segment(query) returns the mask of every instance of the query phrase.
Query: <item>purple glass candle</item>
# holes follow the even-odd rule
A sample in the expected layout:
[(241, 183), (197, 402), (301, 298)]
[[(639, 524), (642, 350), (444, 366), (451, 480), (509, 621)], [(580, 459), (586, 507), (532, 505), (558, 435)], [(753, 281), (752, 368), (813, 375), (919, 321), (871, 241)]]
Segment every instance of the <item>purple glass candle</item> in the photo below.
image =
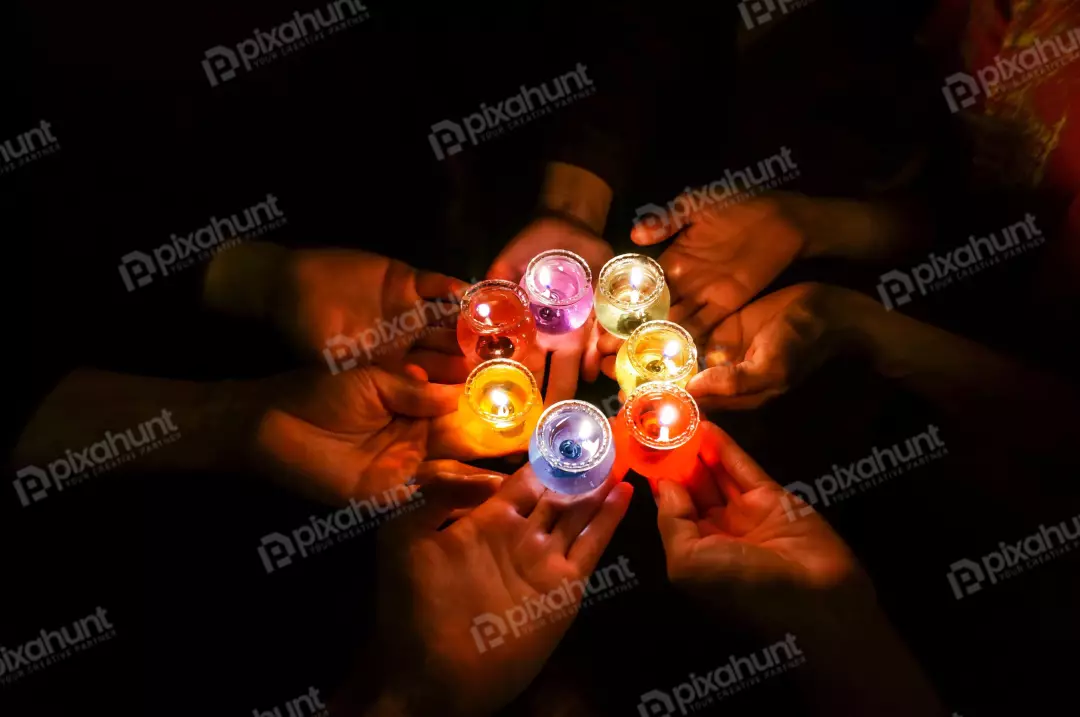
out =
[(591, 270), (583, 259), (572, 252), (563, 250), (549, 250), (538, 255), (528, 264), (521, 282), (529, 297), (538, 332), (542, 334), (559, 335), (574, 331), (586, 322), (592, 309), (593, 295)]
[(569, 400), (554, 404), (541, 415), (535, 432), (530, 440), (529, 453), (530, 464), (542, 484), (554, 491), (566, 494), (579, 494), (591, 491), (602, 484), (611, 471), (615, 460), (615, 452), (610, 424), (605, 415), (595, 406), (579, 400)]

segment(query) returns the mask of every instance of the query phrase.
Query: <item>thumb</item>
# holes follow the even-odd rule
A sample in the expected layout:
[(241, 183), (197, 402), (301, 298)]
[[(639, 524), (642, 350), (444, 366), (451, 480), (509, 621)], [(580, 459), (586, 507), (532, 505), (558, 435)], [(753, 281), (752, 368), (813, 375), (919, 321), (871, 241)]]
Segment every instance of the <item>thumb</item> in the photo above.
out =
[(417, 376), (399, 375), (380, 369), (375, 372), (375, 383), (383, 404), (390, 412), (416, 418), (432, 418), (448, 414), (456, 411), (462, 390), (462, 386), (436, 384), (419, 380)]
[(683, 486), (671, 480), (661, 479), (656, 486), (656, 499), (658, 511), (658, 526), (665, 552), (669, 557), (684, 552), (690, 544), (701, 537), (697, 523), (698, 515), (691, 496)]
[(631, 239), (636, 245), (647, 246), (664, 241), (673, 236), (692, 221), (696, 212), (695, 206), (689, 190), (675, 198), (664, 207), (657, 205), (646, 205), (638, 210), (638, 218), (631, 231)]

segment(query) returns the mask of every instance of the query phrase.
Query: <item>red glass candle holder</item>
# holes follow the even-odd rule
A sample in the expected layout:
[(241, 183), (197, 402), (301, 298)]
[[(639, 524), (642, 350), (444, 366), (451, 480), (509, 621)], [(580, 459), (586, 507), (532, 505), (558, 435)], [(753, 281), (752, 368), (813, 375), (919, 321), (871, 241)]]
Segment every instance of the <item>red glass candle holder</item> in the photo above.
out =
[(499, 280), (481, 281), (468, 289), (462, 298), (457, 328), (457, 340), (470, 366), (475, 366), (485, 361), (497, 359), (510, 359), (520, 362), (531, 352), (536, 343), (536, 329), (528, 296), (522, 287), (512, 282)]
[(685, 481), (693, 475), (702, 438), (698, 428), (700, 424), (700, 413), (695, 401), (685, 390), (674, 384), (654, 382), (642, 385), (629, 396), (615, 423), (617, 450), (622, 452), (630, 469), (653, 481), (663, 479)]

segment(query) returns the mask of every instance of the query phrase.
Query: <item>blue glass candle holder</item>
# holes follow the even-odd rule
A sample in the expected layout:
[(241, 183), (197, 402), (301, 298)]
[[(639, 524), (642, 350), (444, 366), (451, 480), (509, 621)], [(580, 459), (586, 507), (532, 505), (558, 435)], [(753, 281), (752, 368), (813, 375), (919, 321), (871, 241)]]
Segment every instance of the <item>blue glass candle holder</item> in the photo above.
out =
[(530, 464), (541, 483), (553, 491), (574, 495), (589, 492), (602, 484), (612, 469), (615, 459), (615, 452), (610, 425), (606, 417), (598, 408), (584, 401), (570, 400), (553, 404), (541, 416), (529, 445)]

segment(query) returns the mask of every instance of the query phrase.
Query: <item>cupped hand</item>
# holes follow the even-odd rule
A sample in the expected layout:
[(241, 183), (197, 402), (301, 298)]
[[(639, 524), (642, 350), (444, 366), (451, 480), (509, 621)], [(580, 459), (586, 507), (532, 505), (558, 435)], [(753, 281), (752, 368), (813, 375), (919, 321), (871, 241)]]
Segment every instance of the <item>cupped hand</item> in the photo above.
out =
[[(423, 488), (425, 507), (388, 524), (380, 535), (379, 624), (381, 633), (373, 652), (382, 668), (383, 689), (378, 702), (388, 709), (371, 713), (470, 715), (490, 715), (509, 702), (534, 679), (574, 619), (583, 592), (575, 587), (591, 575), (628, 507), (633, 489), (614, 472), (598, 490), (575, 498), (544, 490), (528, 465), (498, 486), (483, 478), (444, 482)], [(460, 519), (440, 530), (453, 511), (486, 499)], [(530, 604), (543, 606), (545, 614), (530, 618)]]
[(791, 611), (806, 612), (818, 599), (834, 604), (856, 596), (863, 600), (870, 585), (850, 550), (818, 513), (802, 509), (794, 519), (785, 507), (785, 499), (794, 500), (718, 426), (705, 422), (699, 430), (704, 432), (697, 473), (685, 485), (663, 479), (655, 487), (658, 509), (658, 525), (665, 550), (669, 577), (675, 584), (704, 599), (769, 626), (789, 619)]
[(808, 215), (814, 200), (797, 194), (776, 193), (729, 205), (697, 199), (693, 194), (680, 196), (671, 205), (686, 208), (676, 217), (673, 213), (663, 217), (661, 222), (638, 223), (631, 232), (631, 240), (640, 245), (651, 245), (675, 236), (674, 241), (658, 259), (673, 292), (673, 307), (679, 306), (683, 316), (681, 322), (697, 340), (703, 339), (721, 322), (763, 290), (806, 249), (812, 238)]
[(755, 408), (784, 393), (845, 348), (850, 340), (843, 320), (844, 290), (816, 283), (804, 283), (782, 289), (760, 298), (731, 315), (712, 332), (703, 351), (706, 369), (692, 378), (687, 387), (702, 408), (735, 410)]

